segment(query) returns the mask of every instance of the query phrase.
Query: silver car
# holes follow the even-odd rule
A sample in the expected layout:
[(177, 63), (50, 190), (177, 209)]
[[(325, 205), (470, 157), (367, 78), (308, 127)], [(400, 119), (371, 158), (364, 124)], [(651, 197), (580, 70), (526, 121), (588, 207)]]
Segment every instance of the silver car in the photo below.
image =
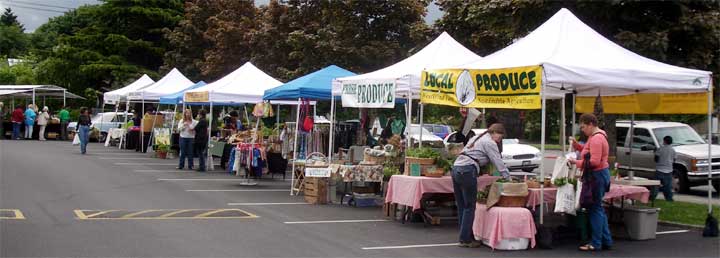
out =
[[(654, 151), (659, 147), (664, 137), (670, 135), (673, 139), (673, 146), (677, 156), (674, 164), (673, 181), (673, 189), (678, 192), (687, 192), (693, 186), (707, 184), (708, 150), (708, 144), (688, 125), (675, 122), (656, 122), (636, 121), (633, 127), (633, 132), (630, 132), (630, 121), (621, 121), (616, 123), (617, 135), (617, 161), (619, 165), (621, 175), (626, 175), (631, 168), (636, 176), (648, 178), (653, 178), (655, 173)], [(720, 145), (712, 145), (712, 166), (713, 186), (716, 191), (720, 191), (720, 157)]]

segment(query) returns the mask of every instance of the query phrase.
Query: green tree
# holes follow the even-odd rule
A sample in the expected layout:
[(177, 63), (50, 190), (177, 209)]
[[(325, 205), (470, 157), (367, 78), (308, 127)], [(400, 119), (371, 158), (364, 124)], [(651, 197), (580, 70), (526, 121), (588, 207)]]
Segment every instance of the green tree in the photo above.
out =
[(17, 26), (13, 25), (9, 26), (4, 25), (0, 25), (0, 57), (5, 56), (5, 57), (16, 58), (20, 56), (25, 53), (28, 44), (28, 40), (27, 36), (23, 33), (21, 28)]
[[(445, 15), (436, 23), (437, 29), (446, 30), (467, 46), (481, 55), (488, 55), (510, 44), (515, 40), (524, 36), (544, 22), (561, 8), (568, 8), (584, 22), (607, 38), (632, 51), (652, 59), (670, 64), (715, 72), (715, 89), (717, 87), (720, 63), (720, 10), (717, 1), (593, 1), (589, 0), (533, 1), (489, 0), (441, 0), (437, 1)], [(614, 124), (614, 116), (606, 116), (607, 123)], [(669, 116), (664, 119), (672, 119), (678, 116)], [(609, 132), (612, 141), (614, 132)], [(548, 129), (558, 131), (557, 127)]]
[(155, 75), (161, 64), (168, 43), (163, 36), (163, 29), (175, 27), (181, 16), (183, 8), (180, 1), (105, 0), (101, 5), (83, 6), (60, 17), (54, 18), (47, 24), (42, 26), (37, 30), (44, 35), (32, 35), (38, 42), (33, 44), (33, 50), (42, 59), (38, 65), (38, 78), (43, 82), (55, 84), (68, 88), (73, 92), (82, 92), (87, 88), (104, 91), (120, 87), (144, 73)]
[(12, 12), (11, 8), (5, 8), (5, 9), (2, 15), (0, 15), (0, 25), (9, 26), (17, 26), (23, 33), (24, 31), (24, 26), (17, 20), (17, 16)]

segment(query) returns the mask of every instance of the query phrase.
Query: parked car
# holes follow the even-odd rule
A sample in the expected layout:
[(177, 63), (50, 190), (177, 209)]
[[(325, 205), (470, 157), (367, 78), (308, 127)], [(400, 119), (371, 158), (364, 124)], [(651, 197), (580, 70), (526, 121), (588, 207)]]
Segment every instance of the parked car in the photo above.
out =
[(452, 127), (448, 125), (436, 124), (424, 124), (423, 127), (434, 134), (442, 139), (444, 139), (449, 134), (454, 131)]
[[(102, 142), (104, 142), (110, 128), (119, 128), (125, 121), (125, 112), (106, 112), (102, 113), (99, 113), (91, 118), (92, 124), (91, 128), (96, 128), (101, 132), (96, 138), (91, 136), (91, 140), (96, 140)], [(75, 131), (77, 126), (77, 122), (70, 122), (67, 129), (69, 131)], [(129, 121), (132, 119), (133, 115), (130, 113), (126, 120)]]
[[(673, 181), (673, 189), (678, 192), (687, 192), (693, 186), (707, 184), (708, 152), (708, 143), (702, 138), (689, 126), (683, 123), (667, 122), (635, 121), (632, 132), (630, 132), (630, 121), (618, 121), (616, 125), (617, 131), (617, 161), (619, 165), (621, 175), (626, 175), (629, 170), (634, 171), (634, 175), (646, 178), (653, 178), (655, 173), (654, 151), (659, 147), (664, 137), (670, 135), (673, 139), (673, 146), (677, 156), (674, 164)], [(720, 145), (711, 145), (713, 155), (711, 161), (713, 179), (712, 184), (716, 191), (720, 191), (720, 156)]]
[(411, 146), (417, 146), (420, 141), (420, 133), (422, 130), (422, 137), (423, 147), (428, 147), (436, 149), (445, 149), (445, 145), (443, 139), (435, 135), (426, 129), (425, 128), (421, 128), (419, 124), (413, 124), (406, 128), (407, 137), (411, 142)]
[[(542, 161), (542, 155), (539, 149), (529, 145), (524, 144), (520, 144), (519, 139), (503, 139), (503, 148), (502, 155), (503, 161), (509, 170), (521, 170), (525, 172), (531, 172), (540, 166), (540, 162)], [(473, 129), (467, 134), (467, 140), (486, 131), (486, 129)], [(451, 132), (444, 140), (445, 144), (455, 142), (455, 137), (458, 132)]]

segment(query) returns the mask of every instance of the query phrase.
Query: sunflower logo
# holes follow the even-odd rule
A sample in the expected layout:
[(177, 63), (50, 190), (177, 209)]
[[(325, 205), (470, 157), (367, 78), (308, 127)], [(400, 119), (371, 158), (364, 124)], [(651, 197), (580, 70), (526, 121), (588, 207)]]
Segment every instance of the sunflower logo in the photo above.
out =
[(476, 96), (475, 86), (469, 71), (465, 69), (459, 76), (457, 80), (456, 86), (456, 97), (459, 103), (463, 106), (469, 105), (475, 100)]

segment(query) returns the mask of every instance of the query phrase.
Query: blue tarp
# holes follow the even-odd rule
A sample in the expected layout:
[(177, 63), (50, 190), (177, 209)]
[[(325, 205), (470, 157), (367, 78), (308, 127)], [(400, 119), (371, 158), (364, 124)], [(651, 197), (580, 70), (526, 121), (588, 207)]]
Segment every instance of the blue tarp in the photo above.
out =
[(160, 96), (159, 103), (162, 104), (182, 104), (183, 99), (185, 91), (191, 90), (205, 85), (207, 84), (203, 81), (201, 81), (182, 91), (168, 95), (161, 97)]
[(263, 98), (265, 100), (295, 100), (299, 98), (311, 99), (312, 100), (331, 100), (332, 84), (332, 80), (336, 78), (356, 75), (356, 74), (334, 65), (331, 65), (322, 69), (298, 78), (282, 85), (265, 91)]

